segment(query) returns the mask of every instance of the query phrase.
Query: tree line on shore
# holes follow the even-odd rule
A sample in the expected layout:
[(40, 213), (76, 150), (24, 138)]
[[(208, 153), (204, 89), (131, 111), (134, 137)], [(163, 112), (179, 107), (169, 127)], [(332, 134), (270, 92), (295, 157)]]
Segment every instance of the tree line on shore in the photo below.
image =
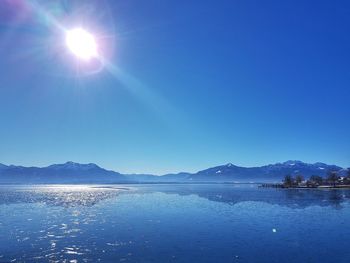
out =
[(289, 188), (292, 187), (311, 187), (328, 186), (332, 187), (343, 186), (349, 186), (350, 188), (350, 167), (349, 169), (348, 167), (346, 176), (339, 176), (339, 173), (336, 171), (329, 171), (326, 177), (324, 178), (318, 175), (313, 175), (307, 180), (305, 180), (304, 176), (300, 174), (294, 177), (291, 175), (286, 175), (283, 181), (283, 187)]

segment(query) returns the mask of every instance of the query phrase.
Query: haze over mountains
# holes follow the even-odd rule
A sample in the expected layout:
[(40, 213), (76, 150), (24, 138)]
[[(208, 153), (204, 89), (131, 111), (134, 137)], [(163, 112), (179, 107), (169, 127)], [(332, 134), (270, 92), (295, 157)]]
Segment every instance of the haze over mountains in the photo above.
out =
[(0, 183), (97, 183), (181, 183), (179, 182), (189, 183), (212, 182), (210, 183), (233, 182), (279, 182), (288, 174), (294, 175), (301, 174), (307, 178), (312, 175), (326, 176), (329, 171), (339, 171), (341, 175), (346, 170), (339, 166), (320, 163), (311, 164), (298, 161), (285, 161), (287, 162), (267, 165), (259, 167), (242, 167), (231, 164), (231, 163), (210, 168), (193, 173), (188, 173), (184, 172), (175, 174), (168, 174), (160, 176), (145, 174), (122, 174), (117, 172), (104, 169), (93, 163), (83, 164), (71, 162), (67, 162), (63, 164), (55, 164), (45, 167), (28, 167), (0, 164)]
[(96, 183), (101, 183), (122, 182), (126, 180), (123, 175), (113, 171), (106, 170), (94, 164), (81, 164), (72, 162), (68, 162), (63, 164), (55, 164), (45, 167), (40, 168), (38, 167), (28, 167), (9, 165), (10, 166), (0, 165), (0, 183), (71, 183), (81, 183), (85, 182)]

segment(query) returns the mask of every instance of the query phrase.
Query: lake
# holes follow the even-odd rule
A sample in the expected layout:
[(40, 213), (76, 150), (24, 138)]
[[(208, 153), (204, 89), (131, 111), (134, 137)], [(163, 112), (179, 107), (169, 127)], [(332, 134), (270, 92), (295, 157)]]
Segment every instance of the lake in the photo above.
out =
[(167, 262), (285, 262), (330, 262), (350, 262), (350, 190), (274, 189), (260, 188), (256, 185), (211, 184), (185, 185), (173, 184), (168, 185), (84, 185), (0, 186), (0, 262)]

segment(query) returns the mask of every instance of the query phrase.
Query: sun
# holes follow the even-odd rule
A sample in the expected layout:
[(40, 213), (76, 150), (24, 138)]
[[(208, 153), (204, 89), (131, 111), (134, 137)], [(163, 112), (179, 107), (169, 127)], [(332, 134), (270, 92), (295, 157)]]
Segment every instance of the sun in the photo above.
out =
[(90, 60), (90, 59), (98, 56), (97, 45), (95, 38), (92, 34), (85, 30), (81, 28), (73, 28), (75, 29), (68, 30), (66, 33), (66, 44), (69, 50), (77, 57), (81, 59), (86, 61)]

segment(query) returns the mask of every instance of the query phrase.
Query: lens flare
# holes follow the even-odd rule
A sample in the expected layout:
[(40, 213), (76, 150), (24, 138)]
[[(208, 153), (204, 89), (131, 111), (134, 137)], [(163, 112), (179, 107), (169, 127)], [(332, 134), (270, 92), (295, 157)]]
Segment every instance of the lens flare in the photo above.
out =
[(98, 54), (97, 49), (97, 44), (95, 39), (93, 35), (87, 31), (81, 28), (77, 28), (67, 31), (66, 36), (66, 44), (69, 49), (74, 55), (83, 60), (89, 61), (92, 58), (97, 57)]

